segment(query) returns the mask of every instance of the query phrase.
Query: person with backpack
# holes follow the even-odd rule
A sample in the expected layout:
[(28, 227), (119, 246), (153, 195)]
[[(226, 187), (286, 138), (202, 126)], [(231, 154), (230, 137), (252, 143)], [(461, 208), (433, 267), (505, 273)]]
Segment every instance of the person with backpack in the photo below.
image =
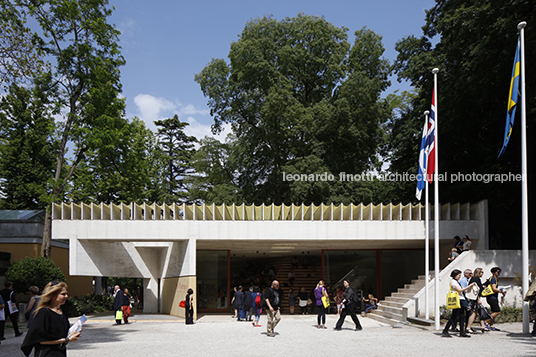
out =
[(348, 280), (344, 280), (343, 282), (345, 289), (343, 294), (343, 298), (342, 303), (344, 306), (342, 312), (338, 321), (335, 328), (336, 331), (340, 331), (344, 322), (346, 316), (350, 315), (352, 319), (356, 326), (355, 331), (361, 331), (362, 327), (358, 318), (355, 311), (358, 303), (358, 297), (354, 290), (350, 287), (350, 283)]
[(260, 316), (262, 313), (262, 298), (259, 287), (255, 286), (251, 295), (252, 297), (252, 308), (254, 312), (254, 320), (251, 324), (255, 327), (261, 327), (260, 323), (259, 325)]
[(252, 321), (252, 317), (254, 312), (254, 301), (252, 301), (254, 287), (252, 285), (247, 292), (246, 290), (245, 297), (244, 307), (246, 312), (246, 321)]
[(278, 290), (279, 286), (279, 282), (276, 280), (274, 280), (270, 288), (268, 288), (264, 294), (263, 299), (266, 309), (268, 319), (267, 324), (267, 337), (275, 337), (274, 329), (281, 319), (280, 308), (280, 300)]

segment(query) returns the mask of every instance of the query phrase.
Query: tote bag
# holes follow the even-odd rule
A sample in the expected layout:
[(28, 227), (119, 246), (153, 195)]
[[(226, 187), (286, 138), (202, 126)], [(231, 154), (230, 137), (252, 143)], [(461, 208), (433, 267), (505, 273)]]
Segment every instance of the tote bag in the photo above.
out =
[(12, 314), (17, 313), (19, 311), (16, 305), (16, 303), (12, 302), (11, 299), (13, 292), (13, 290), (10, 294), (10, 300), (8, 300), (7, 305), (8, 305), (9, 313)]
[(447, 309), (460, 309), (461, 307), (459, 296), (458, 292), (452, 292), (452, 282), (449, 289), (449, 293), (447, 293)]
[(330, 304), (329, 300), (326, 296), (322, 296), (322, 298), (321, 298), (324, 308), (326, 308), (330, 306)]
[[(481, 295), (485, 297), (486, 296), (492, 295), (496, 293), (492, 290), (491, 281), (492, 278), (490, 276), (488, 284), (484, 290), (483, 290)], [(498, 281), (497, 279), (497, 284), (495, 285), (498, 285)]]
[(123, 312), (121, 311), (116, 311), (115, 318), (117, 320), (121, 320), (123, 317)]

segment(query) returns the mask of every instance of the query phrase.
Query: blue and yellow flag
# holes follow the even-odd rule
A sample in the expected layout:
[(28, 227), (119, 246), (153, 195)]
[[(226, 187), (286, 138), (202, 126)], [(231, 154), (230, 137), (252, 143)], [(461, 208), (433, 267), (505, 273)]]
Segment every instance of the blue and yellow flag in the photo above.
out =
[(507, 113), (505, 131), (504, 140), (502, 148), (499, 154), (499, 158), (505, 151), (511, 135), (514, 123), (516, 109), (518, 101), (519, 94), (520, 64), (520, 39), (518, 39), (515, 56), (511, 79), (507, 108)]

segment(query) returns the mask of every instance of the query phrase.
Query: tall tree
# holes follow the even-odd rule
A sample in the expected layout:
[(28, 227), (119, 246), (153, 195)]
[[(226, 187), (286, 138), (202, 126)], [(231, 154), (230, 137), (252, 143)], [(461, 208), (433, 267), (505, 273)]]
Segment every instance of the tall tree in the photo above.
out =
[[(114, 121), (107, 121), (109, 128), (107, 137), (103, 137), (101, 145), (93, 150), (86, 151), (84, 160), (78, 166), (67, 192), (66, 197), (75, 202), (114, 203), (124, 203), (148, 201), (152, 202), (161, 201), (161, 185), (160, 174), (163, 168), (159, 154), (156, 148), (156, 139), (152, 131), (145, 127), (144, 122), (135, 117), (131, 123), (121, 118)], [(115, 128), (111, 126), (115, 124)]]
[(242, 192), (238, 184), (238, 177), (237, 173), (238, 165), (236, 152), (239, 148), (236, 139), (229, 135), (224, 143), (213, 138), (207, 137), (200, 140), (200, 146), (196, 151), (192, 158), (192, 165), (195, 170), (196, 174), (189, 177), (188, 180), (190, 186), (189, 197), (192, 201), (211, 202), (219, 205), (223, 203), (229, 204), (243, 202), (243, 197)]
[[(41, 48), (51, 60), (53, 66), (46, 76), (39, 78), (48, 85), (47, 95), (59, 114), (63, 116), (63, 121), (60, 144), (57, 153), (56, 167), (51, 197), (51, 201), (61, 201), (68, 181), (75, 171), (78, 164), (84, 160), (85, 153), (98, 147), (110, 129), (105, 123), (121, 118), (124, 108), (124, 102), (118, 96), (121, 89), (119, 67), (125, 64), (118, 43), (119, 32), (106, 21), (112, 10), (108, 6), (108, 0), (17, 0), (16, 4), (30, 17), (34, 19), (40, 28), (39, 36)], [(50, 256), (50, 236), (51, 218), (47, 209), (42, 250), (42, 256)], [(73, 158), (66, 170), (66, 148), (71, 141), (74, 147)]]
[(174, 114), (173, 118), (155, 121), (155, 124), (158, 128), (157, 134), (159, 147), (162, 151), (162, 159), (165, 164), (164, 171), (165, 183), (165, 189), (162, 199), (165, 203), (183, 202), (188, 200), (187, 185), (187, 178), (193, 174), (193, 169), (191, 163), (192, 156), (195, 152), (194, 145), (197, 141), (195, 137), (186, 135), (184, 132), (185, 127), (190, 123), (180, 121), (178, 115)]
[[(433, 84), (431, 69), (436, 67), (440, 68), (438, 97), (439, 119), (439, 165), (441, 172), (452, 174), (520, 174), (520, 127), (514, 127), (513, 135), (504, 157), (497, 158), (503, 140), (507, 95), (518, 33), (517, 24), (522, 20), (532, 23), (536, 22), (536, 8), (531, 0), (476, 0), (438, 0), (433, 8), (427, 12), (422, 38), (408, 37), (396, 44), (399, 55), (395, 65), (399, 77), (410, 81), (419, 91), (411, 117), (421, 123), (423, 110), (429, 110)], [(490, 235), (492, 245), (505, 248), (518, 247), (520, 240), (510, 238), (520, 236), (520, 183), (515, 181), (501, 182), (485, 182), (472, 179), (453, 182), (440, 182), (440, 195), (452, 202), (463, 202), (489, 199)], [(536, 101), (536, 77), (527, 75), (527, 103)], [(536, 38), (527, 30), (526, 43), (526, 59), (536, 56)], [(532, 124), (536, 109), (528, 105), (528, 121), (529, 137), (536, 133)], [(529, 187), (534, 181), (533, 171), (529, 169)], [(533, 156), (534, 146), (529, 146), (529, 160)], [(431, 46), (437, 35), (437, 45)]]
[(55, 130), (54, 120), (47, 105), (47, 98), (39, 88), (28, 89), (15, 85), (11, 85), (7, 94), (1, 99), (0, 106), (0, 176), (2, 196), (0, 200), (0, 209), (45, 209), (49, 203), (48, 196), (50, 192), (50, 180), (53, 174), (54, 166), (54, 154), (58, 146), (58, 139), (54, 136)]
[(0, 85), (4, 86), (8, 86), (16, 81), (19, 85), (24, 81), (30, 82), (37, 75), (42, 72), (47, 68), (43, 58), (43, 51), (41, 51), (39, 44), (39, 37), (34, 34), (26, 25), (26, 19), (23, 13), (18, 10), (13, 1), (4, 0), (0, 0)]
[[(337, 27), (322, 18), (300, 14), (296, 17), (278, 21), (270, 17), (261, 18), (247, 23), (238, 41), (231, 44), (228, 64), (222, 59), (214, 59), (195, 77), (208, 100), (215, 123), (213, 129), (218, 132), (224, 123), (231, 123), (237, 142), (238, 184), (247, 202), (292, 202), (294, 196), (290, 194), (290, 185), (283, 180), (283, 168), (303, 166), (304, 161), (322, 161), (318, 168), (324, 167), (335, 173), (342, 171), (357, 173), (372, 167), (376, 150), (381, 138), (381, 121), (387, 114), (388, 108), (378, 96), (388, 83), (389, 63), (382, 57), (383, 49), (380, 37), (365, 28), (356, 32), (356, 40), (353, 47), (347, 41), (347, 29)], [(311, 190), (317, 194), (308, 198), (318, 203), (330, 200), (326, 190)]]

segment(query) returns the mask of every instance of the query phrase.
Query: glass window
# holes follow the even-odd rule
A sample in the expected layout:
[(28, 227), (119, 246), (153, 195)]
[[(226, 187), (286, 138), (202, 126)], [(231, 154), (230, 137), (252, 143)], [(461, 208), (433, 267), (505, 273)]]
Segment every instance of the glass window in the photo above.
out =
[(376, 295), (376, 250), (364, 251), (349, 250), (347, 251), (324, 251), (325, 263), (325, 276), (326, 284), (335, 290), (338, 286), (342, 286), (343, 279), (349, 280), (351, 286), (354, 290), (358, 290), (365, 294), (372, 294)]
[(228, 309), (228, 295), (227, 291), (228, 283), (228, 251), (207, 251), (199, 250), (197, 253), (197, 273), (198, 295), (198, 309)]

